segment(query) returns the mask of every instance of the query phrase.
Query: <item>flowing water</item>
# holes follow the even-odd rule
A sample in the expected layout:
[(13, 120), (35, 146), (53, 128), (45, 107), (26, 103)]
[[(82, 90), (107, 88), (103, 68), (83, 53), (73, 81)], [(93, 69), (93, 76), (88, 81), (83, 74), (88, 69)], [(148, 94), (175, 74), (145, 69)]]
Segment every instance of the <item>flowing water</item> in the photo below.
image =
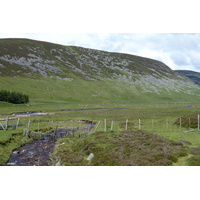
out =
[(94, 127), (94, 123), (90, 122), (91, 123), (87, 123), (87, 127), (86, 128), (78, 129), (71, 129), (63, 128), (51, 133), (43, 135), (43, 136), (28, 143), (18, 149), (14, 151), (13, 152), (8, 162), (7, 161), (7, 166), (47, 166), (51, 165), (51, 161), (49, 157), (51, 153), (53, 153), (54, 148), (55, 146), (56, 140), (65, 136), (71, 133), (73, 133), (77, 131), (90, 130)]

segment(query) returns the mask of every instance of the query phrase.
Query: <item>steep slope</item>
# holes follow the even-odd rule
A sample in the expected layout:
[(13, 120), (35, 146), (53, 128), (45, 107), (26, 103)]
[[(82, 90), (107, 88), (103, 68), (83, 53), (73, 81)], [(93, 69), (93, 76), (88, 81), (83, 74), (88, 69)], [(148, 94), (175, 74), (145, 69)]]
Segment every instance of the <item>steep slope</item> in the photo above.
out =
[(173, 100), (181, 97), (187, 99), (189, 94), (193, 96), (199, 96), (199, 87), (187, 78), (172, 70), (162, 62), (133, 55), (118, 53), (113, 53), (79, 47), (66, 46), (26, 39), (0, 39), (0, 74), (1, 78), (0, 82), (2, 87), (14, 90), (23, 90), (28, 93), (34, 101), (54, 101), (58, 100), (67, 101), (101, 101), (105, 100), (110, 101), (138, 99), (156, 99)]
[(177, 72), (187, 77), (195, 83), (199, 85), (200, 85), (200, 73), (198, 72), (196, 72), (188, 70), (174, 70)]

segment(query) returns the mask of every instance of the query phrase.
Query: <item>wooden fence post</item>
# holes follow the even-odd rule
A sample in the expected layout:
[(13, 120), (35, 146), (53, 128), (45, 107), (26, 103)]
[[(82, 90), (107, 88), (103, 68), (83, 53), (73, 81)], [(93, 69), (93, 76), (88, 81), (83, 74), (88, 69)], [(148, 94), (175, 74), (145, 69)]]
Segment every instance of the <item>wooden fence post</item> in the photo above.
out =
[(114, 123), (112, 119), (111, 126), (111, 131), (113, 131), (113, 125)]
[(100, 123), (100, 120), (97, 124), (93, 133), (95, 133)]
[(200, 129), (200, 115), (198, 113), (198, 132)]
[(8, 127), (9, 117), (6, 117), (6, 123), (5, 128), (7, 131)]
[(3, 129), (5, 132), (6, 130), (2, 124), (0, 122), (0, 125)]
[(188, 126), (188, 127), (190, 131), (190, 126), (191, 122), (189, 117), (188, 121), (189, 119)]
[(126, 123), (125, 130), (129, 129), (128, 128), (128, 120), (127, 118)]
[(152, 133), (154, 130), (154, 120), (152, 118)]
[(141, 120), (139, 118), (139, 130), (141, 130)]
[(168, 131), (168, 119), (166, 119), (166, 131)]
[(30, 124), (31, 120), (29, 119), (28, 125), (26, 133), (26, 136), (27, 138), (30, 130)]
[(38, 121), (38, 133), (40, 129), (40, 123)]
[(106, 132), (107, 131), (106, 126), (106, 119), (104, 119), (104, 132)]
[(20, 118), (18, 118), (16, 126), (16, 131), (17, 129), (19, 124)]
[(182, 129), (182, 120), (180, 116), (180, 132)]

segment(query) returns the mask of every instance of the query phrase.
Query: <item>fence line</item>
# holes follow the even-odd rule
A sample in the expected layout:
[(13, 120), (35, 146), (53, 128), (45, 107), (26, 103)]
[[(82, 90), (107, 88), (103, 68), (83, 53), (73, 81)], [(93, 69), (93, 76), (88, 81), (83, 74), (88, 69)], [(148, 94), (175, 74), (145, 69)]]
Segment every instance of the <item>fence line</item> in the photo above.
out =
[[(44, 122), (34, 122), (29, 119), (27, 120), (29, 121), (23, 120), (19, 119), (21, 118), (12, 119), (8, 117), (6, 117), (0, 124), (0, 129), (4, 131), (11, 130), (10, 128), (12, 127), (12, 130), (18, 130), (16, 129), (22, 130), (24, 135), (28, 137), (30, 136), (30, 133), (40, 134), (44, 134), (48, 132), (47, 131), (51, 130), (55, 130), (55, 134), (57, 134), (58, 125), (60, 129), (65, 124), (67, 124), (68, 130), (72, 130), (70, 134), (74, 137), (76, 136), (81, 137), (92, 134), (97, 132), (97, 130), (106, 132), (111, 131), (120, 130), (120, 126), (121, 120), (119, 123), (115, 122), (115, 128), (114, 125), (114, 120), (112, 120), (108, 121), (108, 119), (104, 119), (101, 127), (99, 128), (101, 121), (98, 121), (93, 128), (92, 130), (90, 126), (89, 125), (87, 131), (85, 132), (80, 132), (82, 131), (77, 128), (73, 127), (68, 127), (72, 124), (69, 123), (73, 123), (72, 126), (76, 126), (77, 124), (73, 125), (75, 121), (65, 121), (57, 122), (52, 121)], [(175, 126), (173, 121), (168, 118), (156, 119), (137, 119), (139, 120), (134, 119), (134, 122), (131, 123), (131, 120), (129, 119), (124, 120), (123, 125), (123, 129), (127, 131), (128, 130), (134, 130), (138, 129), (140, 130), (142, 129), (158, 133), (162, 131), (170, 132), (190, 132), (194, 131), (191, 126), (193, 125), (191, 120), (189, 117), (187, 120), (188, 125), (186, 126), (189, 128), (184, 128), (185, 121), (184, 119), (180, 117), (178, 122)], [(196, 117), (197, 124), (197, 128), (196, 130), (200, 131), (200, 116), (199, 113)], [(76, 121), (78, 123), (83, 122), (81, 121)], [(175, 120), (174, 117), (173, 120)]]

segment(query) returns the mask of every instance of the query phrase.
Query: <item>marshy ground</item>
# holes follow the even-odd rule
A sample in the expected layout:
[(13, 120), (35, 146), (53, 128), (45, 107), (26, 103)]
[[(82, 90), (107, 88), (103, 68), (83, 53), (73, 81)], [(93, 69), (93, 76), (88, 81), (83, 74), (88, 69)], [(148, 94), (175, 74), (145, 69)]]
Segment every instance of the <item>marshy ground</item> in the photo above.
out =
[[(0, 163), (3, 165), (8, 162), (14, 165), (39, 165), (44, 166), (48, 165), (81, 166), (96, 166), (100, 165), (105, 166), (153, 166), (182, 165), (200, 165), (199, 149), (200, 145), (200, 134), (196, 129), (192, 132), (187, 132), (188, 126), (184, 127), (184, 116), (195, 114), (194, 115), (195, 122), (197, 117), (196, 114), (200, 107), (198, 103), (192, 106), (187, 106), (187, 104), (140, 104), (132, 106), (122, 105), (111, 108), (105, 105), (93, 110), (93, 106), (80, 109), (63, 109), (63, 111), (58, 111), (54, 110), (54, 114), (50, 115), (36, 116), (31, 116), (31, 131), (44, 131), (46, 136), (55, 130), (55, 125), (64, 120), (66, 126), (70, 127), (70, 123), (74, 126), (82, 126), (76, 123), (82, 119), (87, 119), (96, 123), (101, 122), (96, 132), (86, 137), (64, 137), (57, 140), (48, 141), (37, 139), (37, 143), (22, 135), (24, 126), (21, 126), (17, 132), (13, 130), (5, 132), (1, 131), (0, 140)], [(181, 130), (178, 124), (174, 123), (181, 117), (183, 126)], [(19, 123), (27, 125), (29, 118), (22, 118)], [(87, 158), (91, 153), (95, 157), (88, 161)], [(14, 158), (21, 160), (18, 162), (11, 160)], [(104, 122), (107, 118), (106, 131)], [(138, 119), (140, 119), (141, 124), (138, 127)], [(54, 127), (52, 127), (51, 121), (54, 123)], [(126, 109), (115, 109), (120, 107)], [(191, 129), (192, 127), (192, 116), (191, 118)], [(40, 122), (40, 129), (37, 127)], [(28, 150), (26, 145), (30, 145)], [(18, 158), (20, 154), (23, 158)], [(110, 130), (113, 125), (113, 131)], [(23, 163), (25, 159), (27, 164)]]

